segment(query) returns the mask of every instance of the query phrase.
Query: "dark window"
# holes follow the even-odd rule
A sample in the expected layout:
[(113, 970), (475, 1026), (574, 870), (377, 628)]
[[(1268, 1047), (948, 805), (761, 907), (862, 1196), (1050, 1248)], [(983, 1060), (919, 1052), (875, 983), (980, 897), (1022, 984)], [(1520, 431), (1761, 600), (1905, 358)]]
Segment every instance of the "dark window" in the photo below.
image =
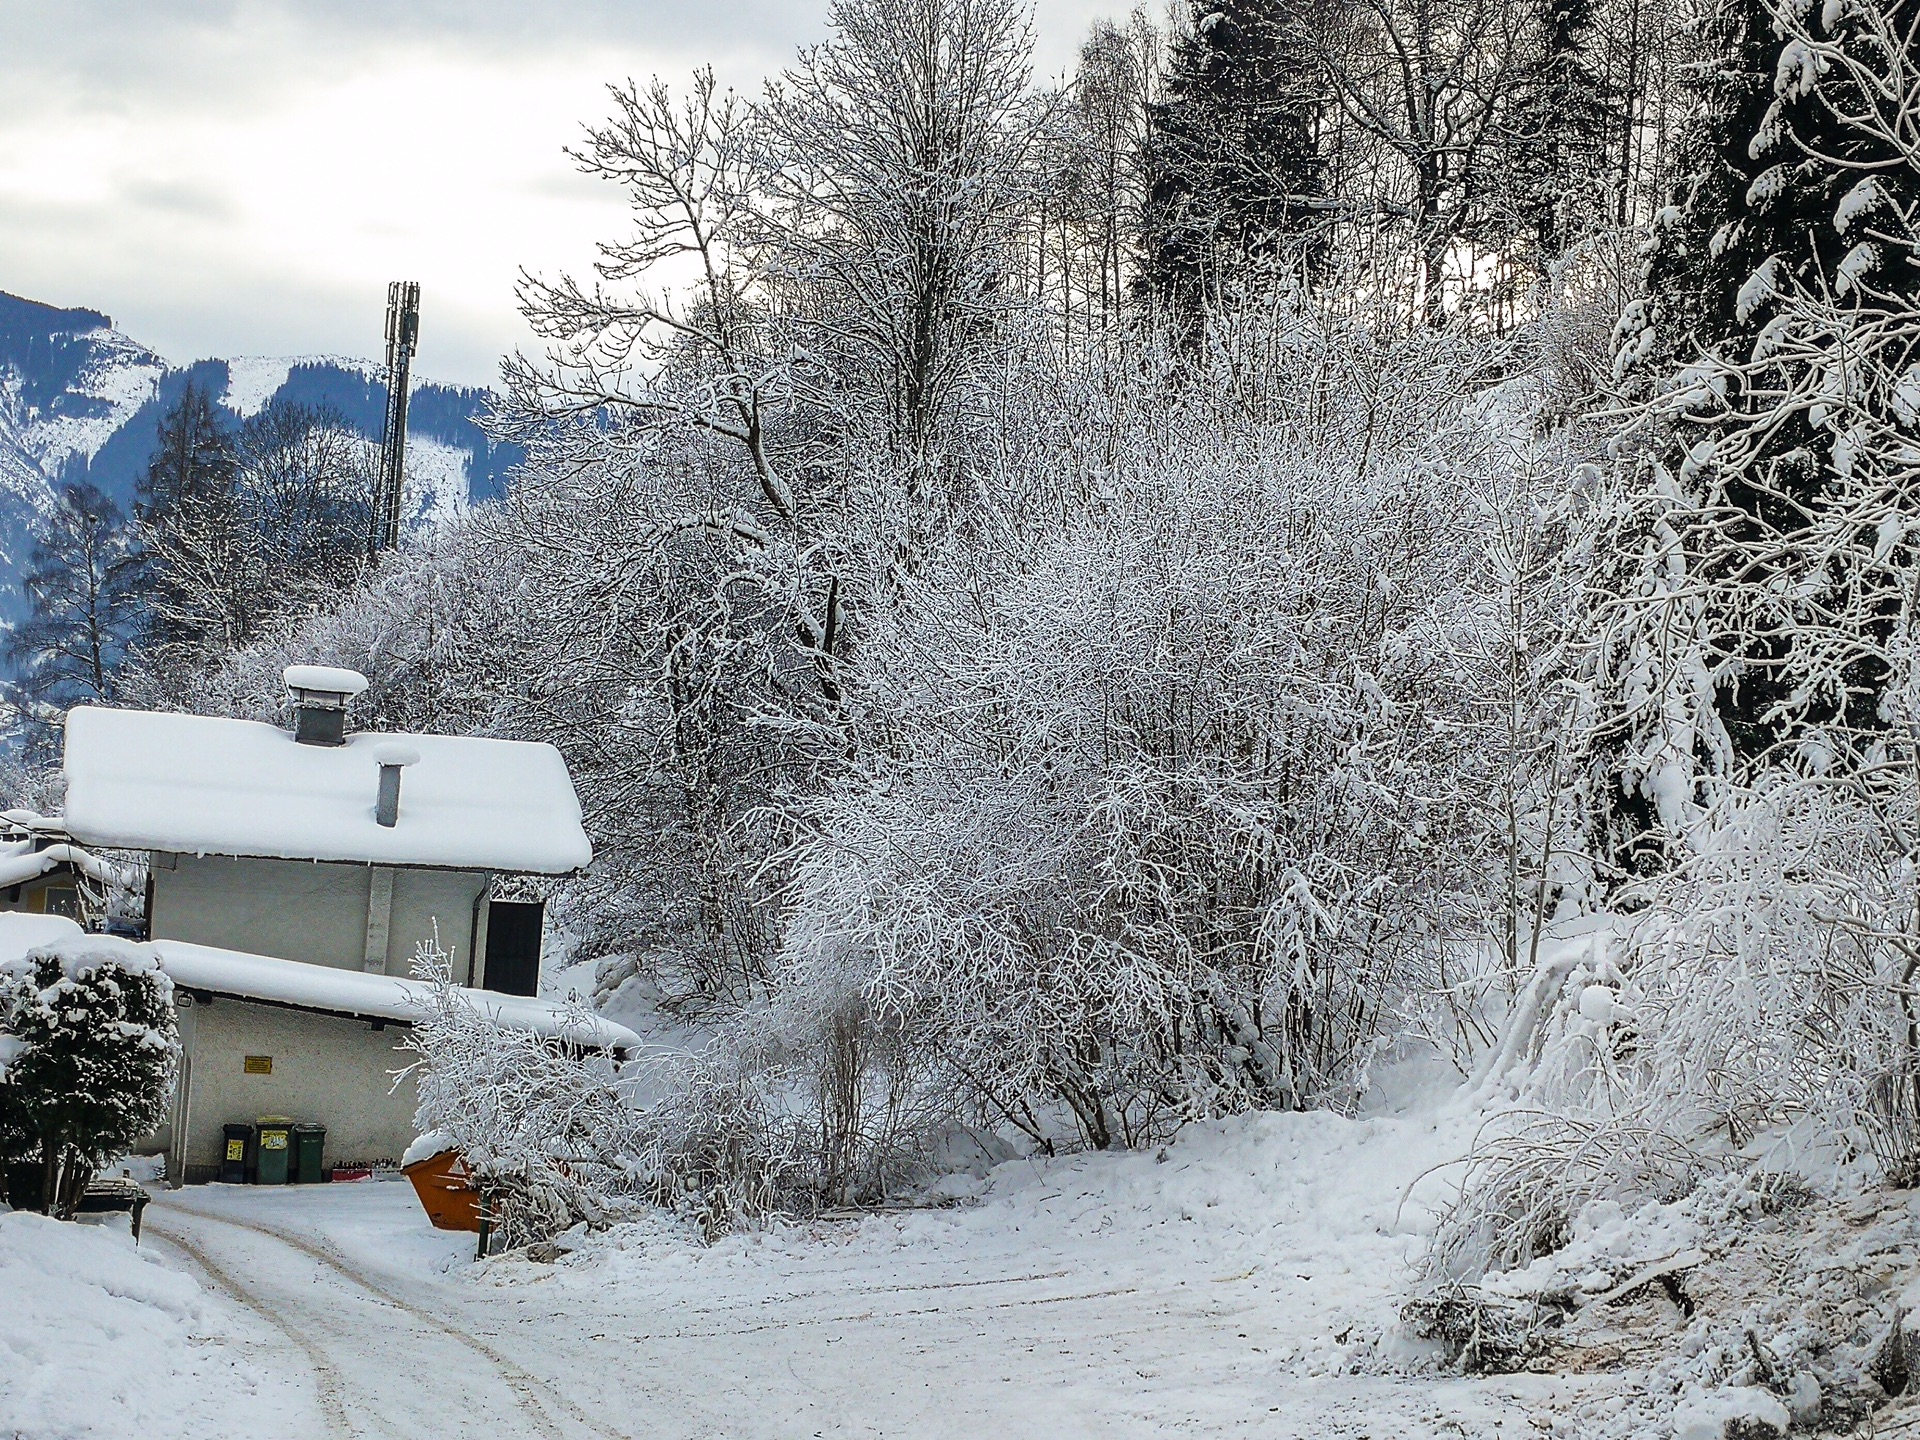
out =
[(507, 994), (531, 996), (537, 993), (543, 924), (543, 903), (493, 900), (489, 904), (483, 983), (484, 989)]

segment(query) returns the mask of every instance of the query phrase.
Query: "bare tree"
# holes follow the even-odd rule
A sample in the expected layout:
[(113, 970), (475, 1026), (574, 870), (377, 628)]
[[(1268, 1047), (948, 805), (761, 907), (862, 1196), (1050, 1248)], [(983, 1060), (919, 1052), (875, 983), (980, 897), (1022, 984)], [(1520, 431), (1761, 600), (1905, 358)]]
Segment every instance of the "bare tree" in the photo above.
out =
[(1416, 245), (1418, 314), (1429, 325), (1445, 321), (1448, 266), (1471, 262), (1453, 253), (1472, 223), (1471, 182), (1496, 149), (1502, 110), (1526, 80), (1539, 43), (1533, 19), (1523, 7), (1496, 0), (1322, 0), (1303, 11), (1298, 24), (1347, 120), (1380, 148), (1386, 164), (1373, 177), (1383, 189), (1371, 198), (1348, 192), (1349, 208), (1405, 213)]

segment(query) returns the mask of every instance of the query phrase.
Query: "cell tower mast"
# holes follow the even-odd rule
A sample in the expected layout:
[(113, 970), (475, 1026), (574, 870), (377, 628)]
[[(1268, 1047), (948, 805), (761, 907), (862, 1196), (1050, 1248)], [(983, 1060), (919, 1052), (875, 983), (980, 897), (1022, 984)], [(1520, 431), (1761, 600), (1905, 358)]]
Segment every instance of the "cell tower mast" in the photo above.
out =
[(402, 501), (410, 366), (418, 341), (420, 286), (417, 282), (391, 282), (386, 315), (386, 354), (387, 398), (380, 469), (374, 499), (370, 552), (373, 556), (398, 547)]

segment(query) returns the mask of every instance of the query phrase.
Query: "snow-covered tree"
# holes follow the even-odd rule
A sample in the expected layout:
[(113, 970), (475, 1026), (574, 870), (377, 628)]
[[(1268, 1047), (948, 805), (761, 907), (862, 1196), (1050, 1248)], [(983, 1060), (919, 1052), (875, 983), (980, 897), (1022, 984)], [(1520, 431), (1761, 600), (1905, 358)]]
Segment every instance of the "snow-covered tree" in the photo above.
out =
[[(225, 531), (215, 523), (224, 512), (233, 477), (232, 438), (205, 391), (190, 383), (159, 425), (156, 449), (138, 486), (134, 514), (140, 532), (136, 572), (145, 610), (141, 647), (150, 657), (189, 650), (204, 643), (213, 620), (203, 589), (210, 582), (216, 595), (225, 595), (238, 581), (239, 566), (230, 546), (212, 547)], [(168, 552), (205, 551), (204, 563), (188, 563)], [(188, 538), (204, 534), (212, 538), (192, 545)]]
[(1045, 158), (1049, 175), (1035, 198), (1033, 246), (1038, 297), (1058, 313), (1062, 338), (1105, 348), (1125, 336), (1130, 291), (1138, 274), (1148, 183), (1148, 146), (1160, 65), (1161, 35), (1142, 9), (1136, 8), (1125, 23), (1096, 20), (1082, 46), (1066, 103), (1057, 108)]
[[(1615, 785), (1616, 895), (1633, 914), (1538, 971), (1486, 1078), (1540, 1107), (1489, 1145), (1443, 1238), (1442, 1253), (1520, 1264), (1597, 1196), (1671, 1197), (1705, 1169), (1773, 1163), (1791, 1146), (1812, 1145), (1837, 1164), (1873, 1162), (1898, 1184), (1920, 1172), (1920, 1025), (1914, 1010), (1916, 833), (1915, 551), (1915, 358), (1920, 349), (1915, 220), (1920, 197), (1920, 75), (1909, 39), (1917, 16), (1909, 4), (1838, 4), (1719, 14), (1741, 48), (1716, 80), (1759, 119), (1749, 141), (1722, 138), (1655, 240), (1652, 275), (1696, 278), (1629, 311), (1622, 352), (1628, 367), (1656, 360), (1654, 394), (1629, 417), (1617, 484), (1594, 487), (1607, 598), (1598, 607), (1594, 674), (1605, 788)], [(1698, 207), (1711, 195), (1742, 208), (1712, 226)], [(1760, 95), (1749, 85), (1758, 52), (1774, 56)], [(1675, 254), (1676, 236), (1704, 239), (1705, 252)]]
[(1472, 279), (1457, 246), (1474, 232), (1483, 214), (1475, 203), (1500, 159), (1507, 115), (1534, 75), (1540, 40), (1531, 16), (1518, 6), (1494, 5), (1482, 0), (1329, 0), (1300, 9), (1309, 22), (1299, 27), (1347, 123), (1373, 151), (1346, 161), (1346, 205), (1360, 216), (1404, 216), (1411, 245), (1412, 314), (1431, 326), (1444, 323), (1449, 313), (1448, 286)]
[(195, 674), (252, 643), (260, 634), (334, 595), (362, 567), (370, 508), (371, 448), (336, 411), (276, 400), (230, 433), (204, 394), (191, 385), (161, 427), (161, 442), (140, 488), (133, 567), (145, 618), (136, 691), (159, 703), (172, 702)]
[(92, 485), (75, 483), (59, 487), (53, 507), (36, 534), (28, 572), (21, 580), (32, 614), (8, 637), (7, 654), (19, 674), (18, 687), (32, 711), (38, 715), (83, 703), (111, 703), (119, 692), (121, 671), (138, 621), (139, 599), (129, 585), (131, 541), (118, 505)]
[(1189, 29), (1173, 43), (1147, 147), (1149, 186), (1144, 217), (1144, 279), (1162, 306), (1190, 328), (1201, 311), (1261, 269), (1301, 270), (1311, 255), (1305, 238), (1325, 220), (1325, 163), (1317, 145), (1322, 113), (1331, 103), (1311, 49), (1284, 8), (1264, 0), (1194, 0)]
[(0, 969), (0, 1126), (29, 1139), (41, 1168), (43, 1210), (67, 1214), (98, 1166), (156, 1128), (168, 1112), (179, 1049), (170, 983), (150, 948), (103, 936), (80, 936), (39, 947)]
[(1648, 268), (1648, 294), (1622, 318), (1619, 366), (1653, 388), (1628, 438), (1641, 467), (1624, 491), (1614, 546), (1625, 573), (1603, 663), (1620, 707), (1614, 721), (1625, 793), (1618, 833), (1628, 845), (1657, 826), (1679, 835), (1690, 810), (1745, 767), (1802, 762), (1817, 772), (1866, 760), (1903, 724), (1902, 671), (1913, 559), (1904, 516), (1912, 510), (1914, 407), (1906, 391), (1920, 334), (1920, 271), (1913, 265), (1920, 157), (1904, 111), (1917, 94), (1904, 6), (1865, 5), (1763, 14), (1723, 8), (1717, 31), (1729, 46), (1688, 141), (1695, 168), (1678, 205), (1661, 215)]

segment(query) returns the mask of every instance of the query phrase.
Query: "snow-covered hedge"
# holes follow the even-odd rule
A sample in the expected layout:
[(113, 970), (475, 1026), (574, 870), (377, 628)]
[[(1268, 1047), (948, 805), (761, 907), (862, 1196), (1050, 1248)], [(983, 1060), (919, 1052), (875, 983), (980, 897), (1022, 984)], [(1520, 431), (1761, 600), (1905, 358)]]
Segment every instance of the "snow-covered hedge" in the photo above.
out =
[(36, 948), (0, 966), (0, 1161), (37, 1160), (41, 1166), (43, 1207), (64, 1213), (100, 1164), (155, 1128), (167, 1114), (179, 1052), (171, 986), (151, 948), (106, 936), (78, 935)]

